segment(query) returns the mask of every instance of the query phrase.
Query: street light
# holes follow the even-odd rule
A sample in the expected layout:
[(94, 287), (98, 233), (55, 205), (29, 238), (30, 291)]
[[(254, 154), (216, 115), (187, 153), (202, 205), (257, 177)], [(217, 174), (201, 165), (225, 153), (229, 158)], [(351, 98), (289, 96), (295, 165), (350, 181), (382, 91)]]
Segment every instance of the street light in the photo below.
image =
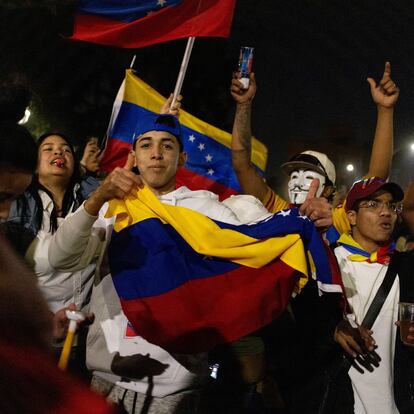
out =
[(354, 171), (354, 166), (353, 164), (349, 164), (346, 166), (346, 170), (349, 172), (350, 172)]
[(413, 143), (411, 145), (410, 143), (410, 148), (414, 153), (414, 143)]

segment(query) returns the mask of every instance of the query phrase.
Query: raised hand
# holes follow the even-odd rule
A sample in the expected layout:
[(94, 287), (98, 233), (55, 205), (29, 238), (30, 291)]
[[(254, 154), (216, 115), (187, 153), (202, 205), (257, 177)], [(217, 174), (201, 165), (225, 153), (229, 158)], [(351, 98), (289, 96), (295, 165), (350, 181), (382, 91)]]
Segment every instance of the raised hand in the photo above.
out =
[(99, 171), (99, 154), (100, 150), (97, 138), (92, 138), (86, 144), (82, 158), (80, 162), (88, 171), (95, 172)]
[(177, 97), (175, 102), (173, 106), (171, 106), (173, 99), (173, 94), (171, 93), (170, 95), (163, 105), (160, 111), (160, 114), (170, 114), (178, 117), (179, 116), (179, 112), (181, 107), (182, 95), (180, 95)]
[(332, 225), (333, 221), (332, 216), (332, 208), (326, 198), (322, 197), (316, 197), (317, 192), (320, 184), (319, 179), (316, 178), (312, 180), (309, 189), (308, 194), (304, 203), (300, 206), (299, 211), (301, 215), (306, 215), (309, 219), (313, 221), (316, 227), (324, 229)]
[(394, 107), (398, 99), (400, 91), (393, 80), (391, 78), (391, 67), (390, 62), (386, 62), (385, 65), (383, 76), (378, 85), (373, 78), (366, 78), (370, 86), (372, 98), (375, 103), (386, 108), (390, 108)]
[(254, 72), (250, 72), (250, 80), (248, 89), (243, 89), (243, 86), (238, 77), (238, 72), (234, 72), (233, 77), (230, 88), (231, 94), (237, 104), (251, 103), (255, 95), (257, 88)]

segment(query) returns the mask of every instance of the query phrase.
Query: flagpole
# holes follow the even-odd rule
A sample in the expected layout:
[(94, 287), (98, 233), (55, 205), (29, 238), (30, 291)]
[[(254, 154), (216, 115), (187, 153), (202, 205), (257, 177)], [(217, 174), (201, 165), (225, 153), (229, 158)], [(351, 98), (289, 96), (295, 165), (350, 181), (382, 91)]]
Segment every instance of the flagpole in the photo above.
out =
[(171, 106), (172, 107), (174, 106), (177, 98), (180, 95), (185, 76), (187, 68), (191, 54), (195, 39), (195, 38), (196, 37), (192, 36), (188, 38), (188, 39), (185, 51), (183, 58), (178, 76), (175, 87), (172, 101)]
[(134, 55), (130, 64), (129, 68), (132, 69), (133, 69), (134, 64), (136, 59), (136, 55)]

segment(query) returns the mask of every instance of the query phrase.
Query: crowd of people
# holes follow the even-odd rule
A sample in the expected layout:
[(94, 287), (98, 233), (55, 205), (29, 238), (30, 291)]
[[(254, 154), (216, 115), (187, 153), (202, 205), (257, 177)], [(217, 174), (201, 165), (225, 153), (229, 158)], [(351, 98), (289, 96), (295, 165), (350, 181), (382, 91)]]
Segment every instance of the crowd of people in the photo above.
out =
[[(0, 359), (2, 363), (0, 413), (90, 412), (95, 413), (126, 412), (132, 414), (191, 413), (204, 412), (369, 414), (374, 413), (414, 413), (414, 324), (404, 341), (400, 340), (399, 302), (414, 302), (414, 286), (410, 273), (414, 260), (411, 251), (399, 252), (394, 245), (398, 228), (404, 224), (409, 235), (414, 227), (414, 186), (404, 192), (397, 183), (388, 182), (393, 152), (393, 114), (400, 92), (391, 77), (391, 66), (387, 61), (381, 80), (368, 78), (372, 99), (377, 108), (377, 121), (367, 173), (350, 188), (343, 203), (333, 208), (336, 180), (335, 167), (328, 155), (314, 150), (307, 150), (295, 155), (280, 167), (289, 176), (287, 201), (277, 194), (258, 173), (251, 161), (251, 114), (257, 79), (252, 72), (247, 89), (234, 75), (230, 87), (236, 106), (231, 145), (233, 163), (243, 194), (222, 202), (213, 192), (176, 186), (176, 172), (186, 161), (182, 129), (179, 120), (180, 98), (172, 109), (170, 100), (135, 137), (124, 167), (115, 169), (105, 177), (99, 171), (99, 147), (96, 138), (88, 139), (81, 158), (75, 151), (70, 139), (58, 132), (47, 132), (36, 140), (18, 123), (31, 96), (18, 86), (6, 84), (0, 102), (0, 216), (1, 220), (0, 267), (1, 322)], [(116, 218), (107, 216), (109, 202), (114, 199), (134, 201), (148, 188), (162, 205), (178, 207), (177, 211), (194, 211), (226, 226), (255, 226), (276, 215), (296, 210), (316, 227), (332, 272), (339, 275), (339, 291), (314, 279), (316, 260), (308, 259), (308, 278), (294, 276), (289, 284), (291, 300), (285, 311), (269, 325), (209, 352), (177, 354), (150, 342), (139, 335), (140, 328), (128, 320), (113, 280), (114, 264), (110, 259), (111, 241)], [(76, 310), (93, 315), (81, 326), (72, 350), (68, 374), (55, 368), (68, 327), (67, 310)], [(158, 234), (148, 232), (137, 245), (146, 251)], [(158, 275), (147, 274), (148, 280)]]

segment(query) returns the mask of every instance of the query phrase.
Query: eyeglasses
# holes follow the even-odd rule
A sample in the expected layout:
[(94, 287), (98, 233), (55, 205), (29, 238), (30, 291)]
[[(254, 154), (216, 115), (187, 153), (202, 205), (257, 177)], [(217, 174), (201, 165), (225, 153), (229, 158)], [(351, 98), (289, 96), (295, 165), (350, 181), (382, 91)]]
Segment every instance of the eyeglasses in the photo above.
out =
[(376, 212), (381, 210), (381, 208), (385, 206), (386, 208), (394, 213), (398, 214), (401, 213), (403, 206), (404, 205), (400, 202), (381, 201), (379, 200), (367, 200), (369, 201), (364, 201), (359, 204), (359, 208), (367, 208), (371, 210), (372, 211)]

